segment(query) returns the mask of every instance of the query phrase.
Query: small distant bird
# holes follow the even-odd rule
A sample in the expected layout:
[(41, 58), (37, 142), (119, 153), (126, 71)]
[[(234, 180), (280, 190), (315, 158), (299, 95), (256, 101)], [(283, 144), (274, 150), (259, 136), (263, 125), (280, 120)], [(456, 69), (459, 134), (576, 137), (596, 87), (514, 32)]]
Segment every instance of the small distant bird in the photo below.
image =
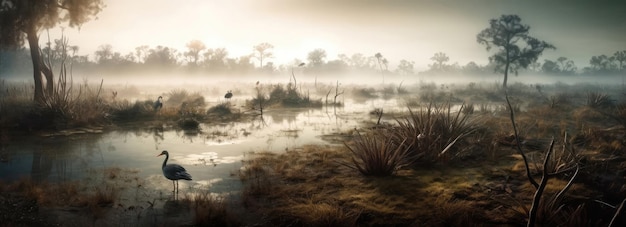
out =
[(190, 174), (186, 172), (185, 168), (177, 164), (167, 164), (168, 158), (169, 160), (169, 155), (168, 151), (164, 150), (158, 155), (157, 156), (165, 155), (166, 157), (163, 163), (162, 168), (163, 174), (167, 179), (172, 180), (174, 188), (174, 192), (175, 194), (178, 190), (178, 180), (184, 179), (185, 180), (192, 180), (192, 178)]
[(301, 63), (297, 66), (300, 67), (301, 67), (305, 65), (305, 63)]
[(157, 111), (159, 110), (163, 107), (162, 98), (163, 100), (162, 96), (159, 96), (157, 100), (155, 101), (154, 106), (154, 110)]
[(224, 97), (229, 100), (230, 100), (231, 97), (232, 99), (233, 93), (232, 95), (232, 90), (229, 90), (225, 95)]

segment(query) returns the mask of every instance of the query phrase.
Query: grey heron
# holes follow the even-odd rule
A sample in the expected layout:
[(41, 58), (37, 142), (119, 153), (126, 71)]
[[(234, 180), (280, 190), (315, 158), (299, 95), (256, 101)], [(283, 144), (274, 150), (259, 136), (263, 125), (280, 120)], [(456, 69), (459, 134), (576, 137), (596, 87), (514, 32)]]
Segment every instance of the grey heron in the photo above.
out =
[(155, 101), (154, 106), (154, 110), (157, 111), (161, 109), (163, 105), (162, 100), (163, 99), (162, 96), (159, 96), (157, 100)]
[(192, 178), (190, 174), (186, 172), (185, 168), (177, 164), (167, 164), (168, 158), (169, 160), (169, 155), (168, 151), (164, 150), (158, 155), (157, 156), (165, 155), (166, 157), (163, 163), (162, 168), (163, 174), (167, 179), (172, 180), (174, 188), (174, 192), (175, 194), (178, 190), (178, 180), (184, 179), (185, 180), (192, 180)]

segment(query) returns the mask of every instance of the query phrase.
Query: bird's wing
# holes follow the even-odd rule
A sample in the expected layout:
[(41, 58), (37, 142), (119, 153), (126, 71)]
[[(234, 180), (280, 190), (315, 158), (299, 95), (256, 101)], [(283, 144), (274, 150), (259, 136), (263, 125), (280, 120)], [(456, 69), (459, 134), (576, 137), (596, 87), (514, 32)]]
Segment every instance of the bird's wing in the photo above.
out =
[(185, 172), (186, 170), (185, 168), (177, 164), (167, 164), (163, 169), (164, 171), (173, 172)]
[(191, 175), (186, 172), (185, 168), (179, 165), (175, 164), (168, 164), (170, 165), (166, 165), (163, 169), (164, 174), (166, 174), (176, 179), (182, 179), (191, 180)]

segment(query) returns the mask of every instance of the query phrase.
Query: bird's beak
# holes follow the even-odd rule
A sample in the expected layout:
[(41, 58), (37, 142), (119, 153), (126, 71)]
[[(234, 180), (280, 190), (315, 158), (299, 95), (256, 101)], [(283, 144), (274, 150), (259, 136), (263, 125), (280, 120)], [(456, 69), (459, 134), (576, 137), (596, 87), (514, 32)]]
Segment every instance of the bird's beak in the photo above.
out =
[(156, 156), (157, 157), (163, 155), (162, 153)]

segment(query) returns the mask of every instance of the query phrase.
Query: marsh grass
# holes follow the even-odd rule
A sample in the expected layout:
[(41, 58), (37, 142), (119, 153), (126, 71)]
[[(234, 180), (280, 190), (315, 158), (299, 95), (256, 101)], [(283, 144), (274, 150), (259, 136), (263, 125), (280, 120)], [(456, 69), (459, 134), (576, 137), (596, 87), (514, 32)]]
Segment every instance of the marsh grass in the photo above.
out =
[(231, 108), (230, 104), (226, 103), (222, 103), (211, 107), (207, 110), (207, 114), (212, 115), (223, 116), (233, 114), (233, 110)]
[(229, 209), (228, 202), (224, 197), (213, 195), (207, 191), (196, 194), (190, 198), (190, 205), (194, 214), (194, 225), (199, 226), (241, 226), (242, 224), (240, 218)]
[(355, 137), (351, 145), (346, 144), (346, 147), (353, 153), (352, 164), (354, 164), (349, 166), (356, 168), (361, 174), (368, 176), (389, 176), (394, 174), (398, 170), (413, 163), (413, 161), (419, 156), (414, 156), (409, 150), (412, 146), (412, 144), (405, 145), (406, 139), (398, 143), (391, 137), (386, 137), (379, 135), (361, 135), (361, 133), (357, 133), (357, 137)]
[(378, 97), (377, 93), (375, 89), (370, 87), (366, 87), (366, 88), (353, 88), (351, 94), (354, 99), (363, 100), (369, 99), (378, 98)]
[(88, 186), (83, 185), (77, 182), (63, 182), (59, 183), (39, 182), (35, 182), (29, 179), (23, 179), (4, 186), (1, 191), (5, 193), (18, 193), (26, 198), (35, 200), (38, 206), (47, 207), (56, 207), (82, 210), (86, 214), (94, 218), (100, 218), (104, 216), (108, 209), (112, 207), (118, 196), (119, 190), (112, 186), (107, 184), (93, 188)]
[(321, 107), (322, 105), (321, 100), (312, 100), (308, 93), (304, 93), (298, 90), (295, 85), (289, 83), (285, 88), (280, 84), (275, 85), (269, 95), (269, 103), (274, 104), (279, 104), (284, 107)]
[(594, 108), (608, 108), (613, 106), (614, 104), (614, 100), (612, 99), (610, 95), (604, 93), (596, 92), (588, 92), (586, 102), (587, 106)]
[(447, 103), (439, 105), (431, 103), (422, 110), (416, 111), (409, 109), (409, 116), (405, 118), (396, 120), (398, 126), (390, 128), (388, 134), (396, 143), (400, 143), (405, 140), (402, 144), (410, 151), (411, 155), (427, 162), (434, 162), (438, 160), (445, 160), (451, 157), (457, 156), (468, 144), (463, 142), (463, 139), (476, 131), (478, 127), (477, 123), (470, 119), (469, 115), (463, 114), (466, 105), (461, 106), (458, 112), (452, 112), (451, 105)]
[(172, 107), (177, 110), (178, 115), (183, 116), (195, 116), (204, 115), (206, 103), (204, 97), (198, 92), (190, 93), (183, 89), (175, 89), (171, 91), (170, 90), (168, 98), (163, 105), (168, 105)]
[(0, 127), (5, 128), (13, 128), (28, 127), (26, 120), (24, 116), (33, 114), (37, 108), (34, 102), (32, 102), (32, 86), (24, 84), (9, 84), (4, 79), (0, 81), (0, 117)]
[(572, 98), (570, 94), (569, 93), (565, 93), (561, 92), (559, 93), (558, 93), (549, 97), (549, 104), (548, 104), (550, 108), (562, 107), (563, 106), (572, 104)]
[[(246, 162), (245, 169), (253, 169), (247, 165), (261, 165), (255, 168), (264, 170), (256, 172), (241, 172), (241, 174), (262, 174), (267, 181), (268, 189), (262, 194), (248, 198), (249, 209), (257, 215), (265, 217), (263, 223), (276, 226), (292, 225), (303, 226), (330, 226), (395, 225), (405, 226), (418, 224), (424, 226), (477, 225), (495, 216), (487, 217), (484, 201), (477, 200), (482, 192), (477, 191), (464, 174), (474, 175), (463, 170), (453, 171), (436, 167), (423, 170), (401, 169), (394, 176), (380, 177), (364, 176), (346, 164), (351, 162), (353, 154), (342, 147), (307, 146), (300, 150), (281, 154), (260, 153), (250, 161), (259, 160), (255, 162)], [(466, 199), (460, 199), (453, 195), (458, 189), (469, 193)], [(244, 185), (255, 184), (256, 177), (244, 176)], [(257, 188), (246, 186), (244, 192)]]
[(152, 106), (154, 104), (150, 101), (137, 101), (133, 103), (127, 100), (123, 100), (119, 101), (116, 101), (110, 104), (109, 112), (110, 112), (113, 120), (116, 121), (126, 122), (127, 121), (134, 121), (140, 119), (145, 119), (154, 117), (155, 113)]
[(32, 99), (32, 88), (25, 85), (1, 83), (2, 93), (0, 97), (0, 115), (3, 118), (0, 121), (2, 127), (29, 130), (54, 129), (62, 129), (92, 125), (101, 125), (107, 123), (106, 114), (108, 108), (101, 97), (102, 83), (95, 85), (90, 85), (86, 80), (81, 84), (76, 84), (62, 71), (57, 81), (54, 82), (54, 90), (50, 92), (46, 92), (42, 104), (37, 104)]

